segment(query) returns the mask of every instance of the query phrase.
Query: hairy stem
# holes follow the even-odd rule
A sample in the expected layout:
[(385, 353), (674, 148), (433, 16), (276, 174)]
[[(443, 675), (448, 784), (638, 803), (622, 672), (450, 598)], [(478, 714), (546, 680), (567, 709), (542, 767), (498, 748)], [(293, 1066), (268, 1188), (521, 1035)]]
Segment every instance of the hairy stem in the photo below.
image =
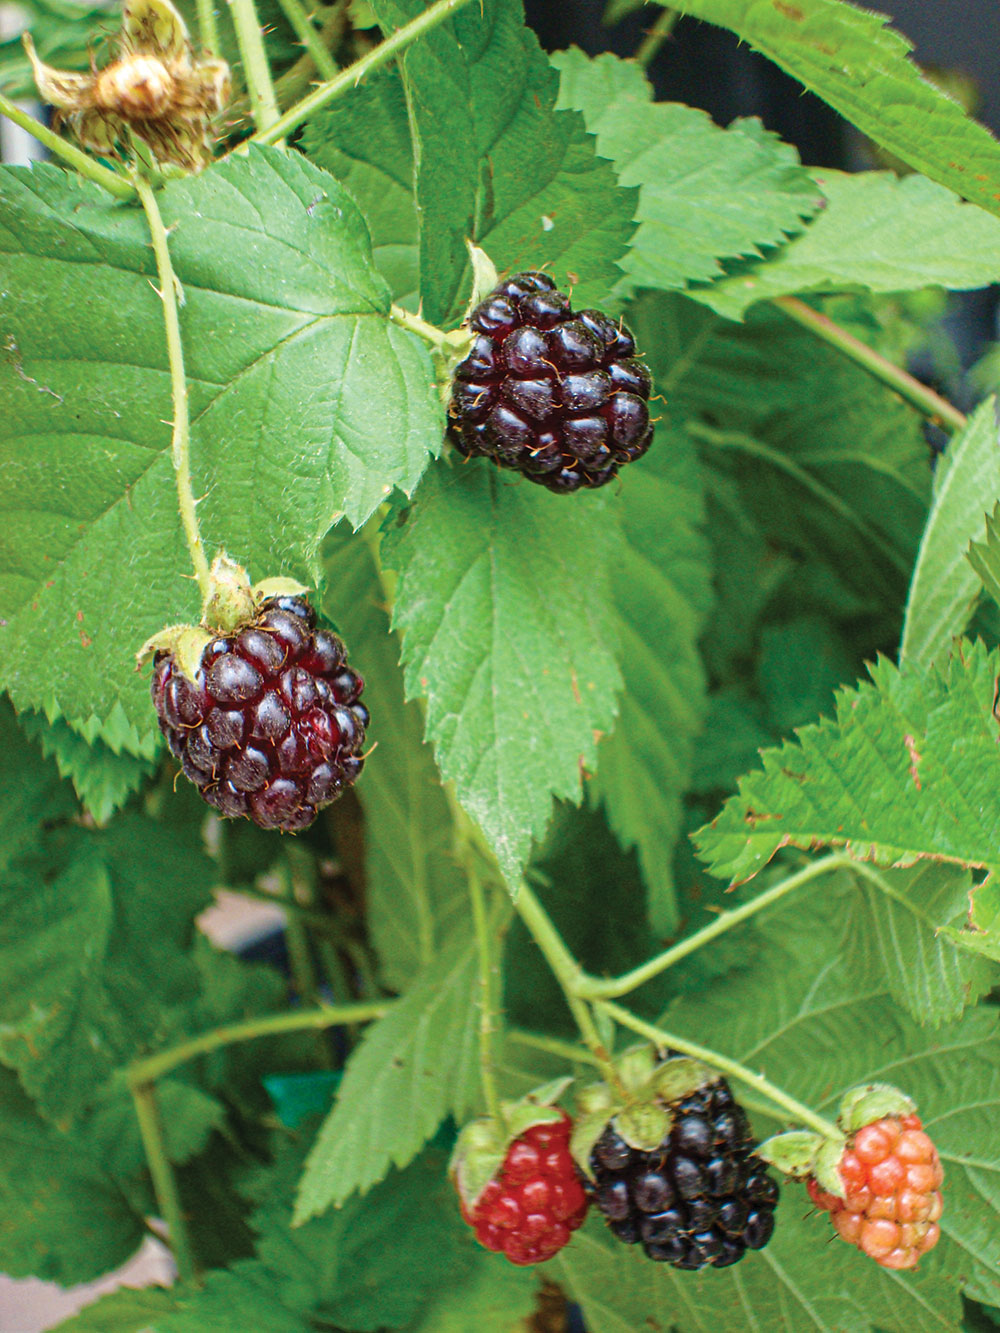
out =
[(577, 993), (587, 999), (617, 998), (636, 989), (736, 926), (751, 918), (817, 877), (854, 864), (849, 857), (841, 853), (835, 853), (809, 865), (737, 908), (720, 914), (713, 922), (646, 962), (619, 977), (606, 979), (587, 977), (577, 983)]
[[(267, 131), (274, 127), (280, 115), (258, 16), (253, 0), (228, 0), (231, 15), (241, 56), (246, 84), (250, 99), (254, 121), (258, 132)], [(267, 141), (274, 143), (279, 142), (283, 137), (280, 133)]]
[(508, 1040), (531, 1049), (542, 1051), (567, 1061), (587, 1064), (600, 1069), (601, 1063), (595, 1055), (586, 1048), (555, 1038), (518, 1029), (506, 1029), (506, 1035)]
[(162, 301), (172, 388), (173, 420), (171, 449), (180, 515), (186, 541), (202, 597), (208, 596), (209, 568), (199, 530), (190, 472), (190, 425), (187, 387), (178, 311), (178, 284), (170, 257), (167, 235), (154, 191), (148, 181), (136, 174), (135, 186), (147, 218), (160, 282), (159, 294)]
[(714, 1050), (689, 1041), (639, 1018), (623, 1007), (608, 1001), (598, 1001), (596, 1006), (622, 1027), (628, 1028), (660, 1047), (676, 1050), (738, 1080), (761, 1095), (770, 1103), (783, 1109), (793, 1120), (814, 1130), (825, 1137), (838, 1140), (841, 1136), (837, 1126), (819, 1115), (809, 1107), (790, 1096), (763, 1076)]
[(646, 34), (635, 53), (635, 61), (644, 69), (648, 68), (671, 33), (681, 15), (675, 10), (666, 8)]
[(129, 1068), (129, 1081), (132, 1086), (153, 1082), (187, 1061), (230, 1045), (258, 1038), (371, 1021), (381, 1017), (391, 1008), (392, 1000), (377, 1001), (334, 1006), (322, 1005), (314, 1009), (301, 1009), (256, 1017), (244, 1022), (221, 1026), (133, 1063)]
[(478, 948), (480, 1021), (479, 1026), (479, 1054), (481, 1085), (487, 1113), (496, 1120), (502, 1120), (500, 1102), (495, 1075), (497, 1026), (494, 975), (495, 967), (486, 906), (486, 896), (475, 861), (475, 853), (470, 853), (466, 875)]
[(314, 26), (313, 19), (299, 0), (279, 0), (282, 10), (302, 45), (310, 56), (317, 72), (325, 80), (332, 80), (338, 74), (338, 66), (323, 42), (318, 29)]
[(447, 334), (435, 325), (393, 303), (390, 310), (390, 320), (420, 337), (433, 347), (438, 348), (446, 345), (449, 340)]
[(202, 47), (208, 52), (216, 55), (220, 53), (220, 46), (218, 28), (214, 4), (214, 0), (196, 0), (196, 9), (200, 41)]
[(31, 135), (54, 155), (73, 167), (81, 175), (101, 186), (118, 199), (131, 199), (136, 192), (131, 183), (123, 177), (99, 163), (75, 145), (64, 139), (25, 111), (5, 96), (0, 93), (0, 113)]
[(357, 85), (365, 75), (385, 65), (415, 40), (432, 30), (471, 0), (437, 0), (424, 11), (358, 60), (306, 96), (269, 127), (259, 126), (253, 140), (264, 143), (275, 143), (300, 125), (318, 109)]
[(952, 432), (962, 431), (967, 423), (965, 415), (938, 394), (828, 318), (796, 297), (786, 296), (773, 299), (773, 303), (789, 317), (844, 354), (900, 396), (933, 422)]
[(129, 1080), (142, 1140), (159, 1210), (167, 1226), (169, 1242), (181, 1282), (187, 1284), (198, 1284), (198, 1275), (190, 1240), (183, 1213), (175, 1175), (166, 1150), (162, 1121), (155, 1084), (151, 1081), (136, 1082)]

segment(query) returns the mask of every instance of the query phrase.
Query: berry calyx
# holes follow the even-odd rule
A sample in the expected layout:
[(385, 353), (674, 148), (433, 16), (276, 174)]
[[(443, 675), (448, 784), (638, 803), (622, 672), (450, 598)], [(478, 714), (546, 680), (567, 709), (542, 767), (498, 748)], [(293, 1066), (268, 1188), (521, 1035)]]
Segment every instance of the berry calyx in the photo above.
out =
[(559, 494), (602, 486), (614, 478), (620, 467), (646, 453), (652, 438), (648, 407), (651, 383), (649, 373), (637, 355), (634, 339), (624, 325), (595, 310), (574, 311), (568, 298), (544, 272), (523, 272), (502, 281), (469, 315), (472, 348), (456, 369), (449, 407), (449, 432), (455, 446), (465, 457), (486, 456)]
[(944, 1176), (937, 1151), (917, 1115), (887, 1116), (861, 1127), (848, 1138), (836, 1168), (842, 1187), (839, 1194), (823, 1188), (814, 1175), (806, 1180), (809, 1196), (817, 1207), (828, 1212), (839, 1236), (860, 1249), (882, 1267), (895, 1270), (915, 1269), (921, 1256), (934, 1247), (940, 1238), (939, 1222), (944, 1205), (940, 1188)]

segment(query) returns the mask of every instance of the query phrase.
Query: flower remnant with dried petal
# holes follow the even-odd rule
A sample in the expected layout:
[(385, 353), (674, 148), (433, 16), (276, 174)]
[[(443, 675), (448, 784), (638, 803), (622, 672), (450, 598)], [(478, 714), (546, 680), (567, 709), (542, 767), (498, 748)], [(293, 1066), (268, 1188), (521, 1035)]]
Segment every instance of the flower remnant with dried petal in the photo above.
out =
[(118, 57), (104, 68), (85, 74), (57, 71), (38, 59), (29, 34), (23, 39), (41, 95), (54, 107), (82, 145), (104, 155), (120, 154), (139, 141), (159, 165), (197, 171), (211, 160), (213, 139), (210, 123), (225, 107), (231, 86), (227, 62), (210, 55), (195, 57), (185, 23), (169, 0), (128, 0), (117, 42)]

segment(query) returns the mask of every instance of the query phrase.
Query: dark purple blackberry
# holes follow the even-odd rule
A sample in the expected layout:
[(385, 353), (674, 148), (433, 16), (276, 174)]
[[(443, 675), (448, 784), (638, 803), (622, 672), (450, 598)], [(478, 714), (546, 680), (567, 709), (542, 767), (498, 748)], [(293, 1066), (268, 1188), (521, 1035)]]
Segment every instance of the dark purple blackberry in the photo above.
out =
[(570, 301), (544, 272), (525, 272), (504, 280), (472, 313), (468, 324), (475, 338), (467, 356), (456, 369), (449, 409), (451, 438), (462, 455), (484, 455), (557, 493), (604, 485), (616, 475), (620, 467), (647, 452), (652, 436), (648, 407), (651, 380), (627, 328), (595, 310), (572, 311)]
[(368, 712), (360, 701), (363, 679), (346, 665), (344, 644), (331, 632), (315, 626), (315, 611), (300, 597), (277, 597), (264, 602), (254, 620), (232, 636), (216, 638), (205, 648), (194, 683), (184, 676), (171, 653), (157, 653), (151, 693), (162, 733), (186, 776), (198, 787), (204, 799), (226, 817), (246, 816), (263, 828), (297, 832), (312, 824), (318, 810), (330, 803), (360, 775)]
[(609, 1123), (591, 1151), (590, 1164), (594, 1177), (593, 1200), (616, 1236), (627, 1243), (640, 1243), (648, 1258), (693, 1271), (707, 1266), (724, 1267), (738, 1261), (748, 1249), (762, 1249), (771, 1238), (779, 1190), (762, 1160), (756, 1157), (746, 1115), (734, 1100), (727, 1083), (721, 1079), (707, 1085), (670, 1108), (674, 1119), (668, 1135), (651, 1152), (631, 1148)]

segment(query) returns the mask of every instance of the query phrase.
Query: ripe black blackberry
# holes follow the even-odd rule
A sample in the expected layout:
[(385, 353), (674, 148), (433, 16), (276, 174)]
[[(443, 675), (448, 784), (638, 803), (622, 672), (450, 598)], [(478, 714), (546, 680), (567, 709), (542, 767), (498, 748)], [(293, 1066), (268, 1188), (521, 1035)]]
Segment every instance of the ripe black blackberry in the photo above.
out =
[(647, 452), (652, 436), (648, 407), (651, 381), (628, 329), (596, 310), (573, 311), (569, 299), (544, 272), (524, 272), (504, 280), (473, 311), (468, 322), (474, 338), (470, 352), (456, 369), (449, 409), (450, 435), (458, 451), (467, 456), (484, 455), (557, 493), (604, 485), (627, 463)]
[(228, 817), (246, 816), (263, 828), (298, 832), (313, 822), (319, 809), (331, 803), (360, 774), (368, 711), (360, 701), (364, 680), (346, 665), (344, 644), (332, 632), (315, 628), (315, 612), (303, 598), (283, 596), (264, 601), (251, 621), (234, 633), (213, 638), (204, 649), (194, 681), (185, 676), (172, 652), (157, 652), (151, 690), (160, 728), (184, 772), (208, 803)]
[(674, 1121), (660, 1144), (649, 1152), (631, 1147), (610, 1123), (593, 1146), (589, 1161), (594, 1178), (593, 1199), (615, 1235), (626, 1243), (640, 1243), (648, 1258), (688, 1270), (728, 1266), (740, 1260), (746, 1251), (764, 1248), (772, 1236), (779, 1188), (762, 1161), (755, 1156), (747, 1118), (724, 1079), (715, 1080), (670, 1107)]

